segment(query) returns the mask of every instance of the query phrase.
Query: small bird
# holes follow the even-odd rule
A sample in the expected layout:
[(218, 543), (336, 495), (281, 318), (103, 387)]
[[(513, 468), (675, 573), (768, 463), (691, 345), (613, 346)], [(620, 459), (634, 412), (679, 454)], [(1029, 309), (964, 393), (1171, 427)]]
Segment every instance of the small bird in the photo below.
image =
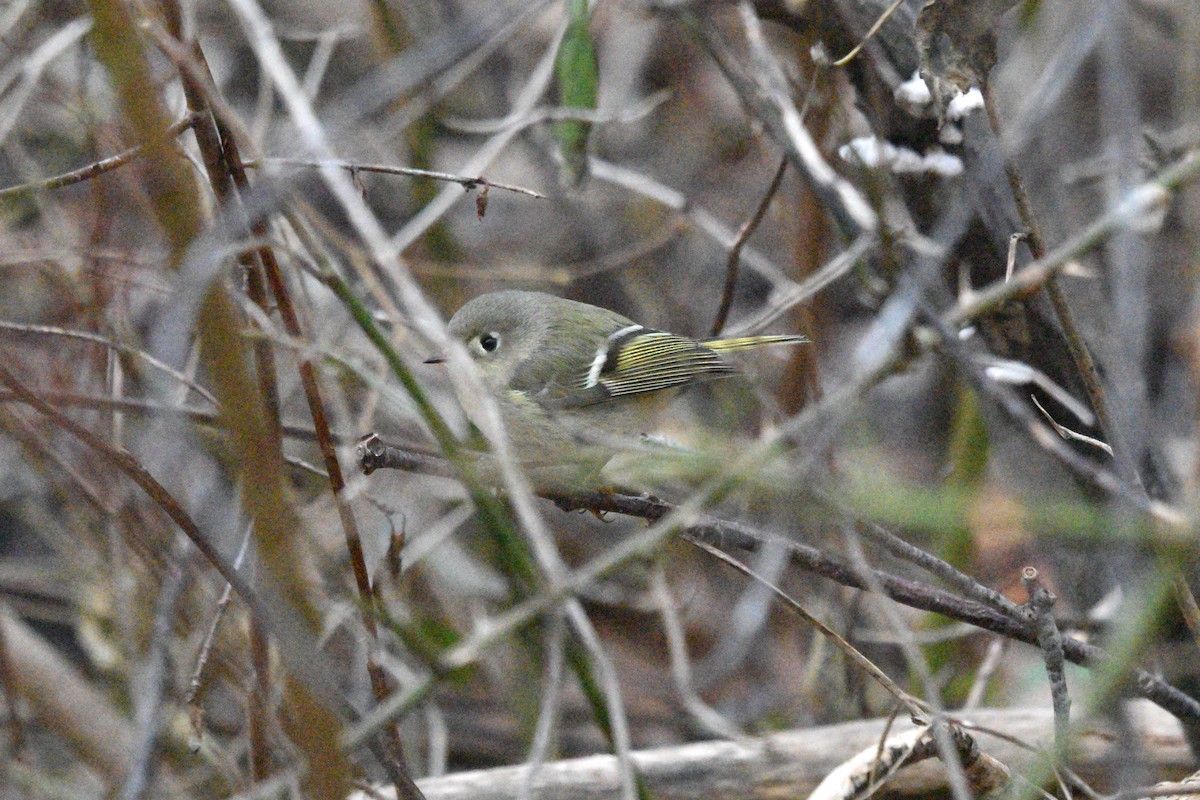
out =
[[(538, 292), (506, 290), (483, 294), (464, 304), (447, 323), (451, 336), (463, 344), (477, 365), (484, 384), (498, 404), (515, 456), (529, 469), (574, 465), (577, 476), (596, 474), (620, 447), (616, 442), (646, 433), (657, 414), (679, 388), (737, 373), (736, 367), (721, 357), (724, 353), (770, 345), (800, 344), (808, 340), (797, 335), (768, 335), (698, 340), (645, 327), (611, 310)], [(466, 413), (476, 423), (477, 404), (473, 397), (458, 397)], [(426, 363), (444, 363), (445, 356), (433, 356)]]

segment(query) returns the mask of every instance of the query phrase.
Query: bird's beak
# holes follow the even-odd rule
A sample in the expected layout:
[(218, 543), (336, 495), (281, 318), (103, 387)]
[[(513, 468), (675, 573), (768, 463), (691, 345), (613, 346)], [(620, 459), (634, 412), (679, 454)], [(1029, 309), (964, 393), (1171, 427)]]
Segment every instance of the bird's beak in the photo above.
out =
[(442, 355), (435, 355), (429, 357), (425, 359), (423, 363), (428, 364), (441, 364), (446, 362), (447, 360), (446, 356)]

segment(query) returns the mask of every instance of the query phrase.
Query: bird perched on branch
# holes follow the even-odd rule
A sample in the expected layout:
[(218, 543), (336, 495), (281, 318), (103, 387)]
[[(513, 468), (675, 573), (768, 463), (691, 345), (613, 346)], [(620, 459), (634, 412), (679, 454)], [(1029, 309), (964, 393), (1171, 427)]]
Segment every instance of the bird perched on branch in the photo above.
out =
[[(539, 468), (572, 467), (577, 477), (597, 473), (625, 441), (649, 431), (655, 417), (676, 391), (697, 383), (738, 373), (737, 367), (722, 357), (726, 353), (772, 345), (794, 345), (808, 340), (797, 335), (765, 335), (728, 338), (695, 339), (642, 326), (611, 310), (538, 292), (500, 291), (478, 296), (461, 307), (449, 321), (450, 336), (464, 345), (479, 369), (484, 384), (496, 402), (517, 459), (536, 473)], [(459, 399), (470, 418), (478, 424), (479, 402), (460, 393)], [(426, 363), (445, 363), (445, 356), (433, 356)]]

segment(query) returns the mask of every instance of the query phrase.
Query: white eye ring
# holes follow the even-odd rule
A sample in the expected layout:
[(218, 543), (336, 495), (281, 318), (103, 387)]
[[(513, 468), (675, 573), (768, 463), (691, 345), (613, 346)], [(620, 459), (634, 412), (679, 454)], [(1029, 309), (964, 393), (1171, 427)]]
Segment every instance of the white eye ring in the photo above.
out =
[(488, 332), (480, 336), (478, 340), (478, 345), (484, 353), (491, 353), (498, 349), (500, 342), (500, 337), (498, 333), (492, 332)]

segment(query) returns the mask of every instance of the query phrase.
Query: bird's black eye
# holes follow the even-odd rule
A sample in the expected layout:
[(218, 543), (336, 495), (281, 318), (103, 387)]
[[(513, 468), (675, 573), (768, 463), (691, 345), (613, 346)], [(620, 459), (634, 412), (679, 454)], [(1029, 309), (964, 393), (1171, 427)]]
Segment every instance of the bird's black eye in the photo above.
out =
[(484, 352), (492, 352), (496, 350), (500, 342), (498, 334), (494, 333), (487, 333), (480, 336), (479, 343)]

